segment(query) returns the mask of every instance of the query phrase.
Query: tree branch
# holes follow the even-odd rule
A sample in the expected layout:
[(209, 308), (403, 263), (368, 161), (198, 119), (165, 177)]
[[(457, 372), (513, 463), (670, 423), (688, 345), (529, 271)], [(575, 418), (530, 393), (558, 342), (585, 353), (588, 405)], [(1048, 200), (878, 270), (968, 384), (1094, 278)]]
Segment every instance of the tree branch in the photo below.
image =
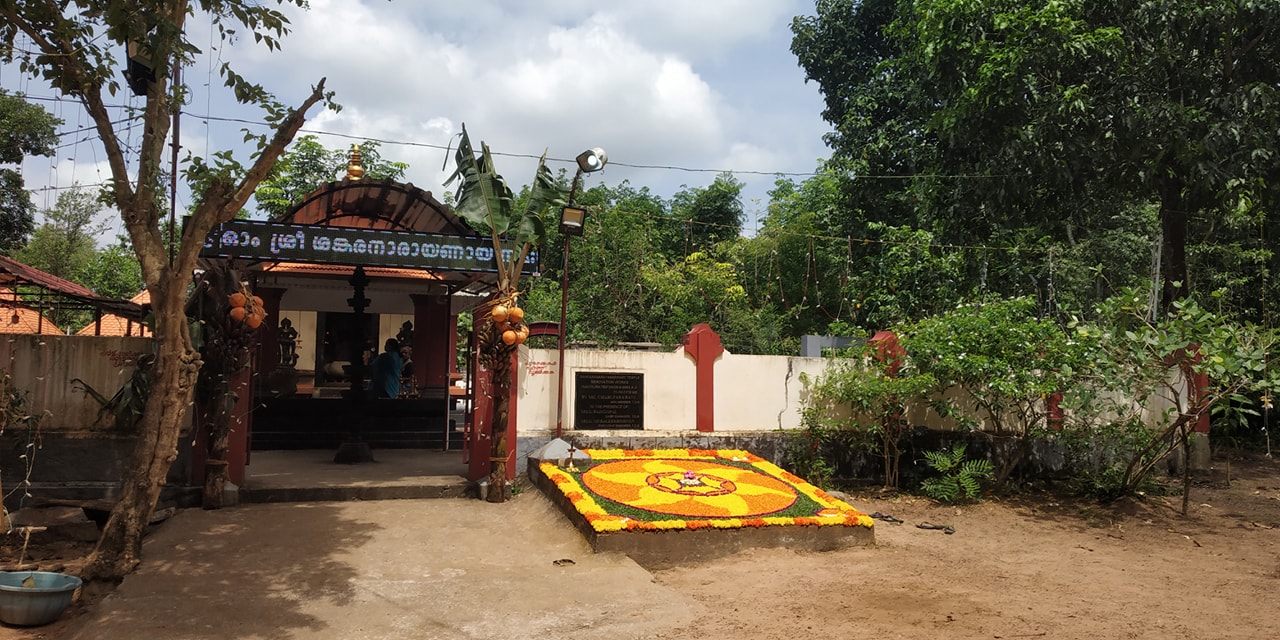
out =
[(186, 267), (194, 266), (205, 237), (215, 225), (233, 219), (266, 176), (305, 122), (307, 110), (325, 97), (324, 87), (326, 78), (322, 78), (302, 104), (282, 120), (270, 141), (237, 185), (233, 187), (225, 183), (211, 185), (200, 205), (193, 213), (184, 230), (177, 263)]

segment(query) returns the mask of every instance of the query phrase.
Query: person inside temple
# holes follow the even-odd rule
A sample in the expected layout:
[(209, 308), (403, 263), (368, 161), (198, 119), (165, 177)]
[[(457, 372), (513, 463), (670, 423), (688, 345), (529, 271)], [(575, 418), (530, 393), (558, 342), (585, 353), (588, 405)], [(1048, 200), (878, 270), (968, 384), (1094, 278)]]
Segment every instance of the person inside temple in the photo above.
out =
[(370, 364), (371, 384), (369, 394), (376, 398), (395, 398), (399, 396), (400, 388), (401, 373), (404, 363), (400, 353), (400, 346), (396, 338), (388, 338), (385, 343), (383, 353), (374, 358)]

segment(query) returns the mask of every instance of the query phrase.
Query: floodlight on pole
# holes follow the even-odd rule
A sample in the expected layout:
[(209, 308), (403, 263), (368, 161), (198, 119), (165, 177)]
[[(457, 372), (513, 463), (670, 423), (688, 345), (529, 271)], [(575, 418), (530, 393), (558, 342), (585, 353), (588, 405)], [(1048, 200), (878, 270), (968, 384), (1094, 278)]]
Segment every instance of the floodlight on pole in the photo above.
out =
[(590, 173), (603, 169), (607, 162), (607, 155), (603, 148), (595, 147), (582, 152), (575, 158), (578, 168), (574, 176), (566, 206), (562, 208), (559, 229), (564, 239), (561, 291), (562, 295), (560, 320), (558, 328), (558, 356), (557, 419), (556, 436), (562, 438), (563, 428), (565, 370), (565, 355), (568, 273), (569, 265), (570, 237), (583, 235), (586, 217), (586, 209), (574, 206), (574, 199), (583, 173)]
[(607, 163), (607, 154), (602, 148), (596, 147), (585, 151), (576, 157), (576, 161), (580, 172), (589, 173), (597, 171), (604, 168)]

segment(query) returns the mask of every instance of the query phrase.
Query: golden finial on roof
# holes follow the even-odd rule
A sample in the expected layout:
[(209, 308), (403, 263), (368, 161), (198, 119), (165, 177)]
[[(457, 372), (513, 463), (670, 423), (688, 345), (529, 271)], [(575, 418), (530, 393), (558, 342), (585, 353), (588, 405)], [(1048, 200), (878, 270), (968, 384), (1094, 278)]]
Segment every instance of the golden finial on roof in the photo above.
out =
[(365, 171), (361, 164), (361, 153), (358, 145), (352, 145), (352, 149), (349, 157), (349, 161), (346, 178), (353, 181), (359, 181), (363, 176)]

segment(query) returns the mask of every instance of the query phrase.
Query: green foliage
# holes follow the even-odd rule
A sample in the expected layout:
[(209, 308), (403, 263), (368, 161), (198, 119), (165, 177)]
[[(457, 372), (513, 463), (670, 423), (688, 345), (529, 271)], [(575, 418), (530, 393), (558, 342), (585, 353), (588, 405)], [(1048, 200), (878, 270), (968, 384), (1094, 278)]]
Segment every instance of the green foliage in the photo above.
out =
[(991, 478), (994, 468), (990, 461), (983, 459), (965, 459), (966, 444), (956, 443), (950, 450), (928, 451), (923, 454), (929, 466), (940, 475), (923, 481), (920, 489), (928, 496), (943, 503), (952, 503), (960, 499), (977, 500), (981, 497), (981, 481)]
[(850, 269), (850, 258), (847, 244), (822, 236), (828, 233), (828, 227), (839, 206), (838, 175), (824, 166), (819, 175), (798, 184), (790, 180), (778, 180), (770, 194), (768, 213), (755, 237), (738, 239), (730, 248), (729, 258), (739, 269), (752, 306), (758, 309), (771, 309), (780, 322), (782, 335), (794, 341), (805, 334), (822, 334), (833, 319), (853, 320), (856, 313), (853, 286), (837, 275)]
[(104, 395), (79, 378), (73, 378), (71, 382), (73, 390), (79, 390), (99, 404), (100, 408), (97, 421), (101, 422), (108, 418), (112, 427), (120, 434), (135, 434), (137, 426), (142, 417), (152, 384), (155, 357), (149, 353), (139, 356), (129, 380), (108, 399)]
[[(36, 228), (28, 242), (14, 253), (13, 257), (20, 262), (67, 280), (88, 286), (96, 291), (90, 282), (100, 255), (96, 245), (97, 238), (106, 231), (107, 225), (97, 220), (102, 210), (102, 203), (91, 193), (78, 186), (60, 193), (54, 207), (43, 212), (45, 222)], [(90, 320), (92, 315), (85, 311), (54, 306), (49, 312), (50, 319), (63, 330), (73, 331)]]
[(674, 255), (712, 251), (720, 243), (736, 239), (741, 233), (744, 215), (741, 194), (744, 184), (734, 178), (731, 173), (722, 173), (707, 187), (684, 188), (673, 196), (670, 207), (672, 217), (686, 223), (686, 235), (680, 239), (684, 246), (667, 248), (667, 255)]
[[(60, 193), (54, 208), (44, 211), (45, 222), (37, 228), (27, 244), (14, 253), (14, 258), (25, 264), (87, 287), (101, 297), (130, 299), (144, 288), (141, 270), (135, 254), (122, 240), (115, 244), (99, 250), (96, 245), (97, 238), (107, 230), (107, 224), (96, 221), (102, 209), (101, 202), (91, 193), (78, 187)], [(63, 330), (74, 331), (92, 320), (91, 314), (85, 310), (56, 307), (49, 312), (50, 319)]]
[[(1159, 266), (1164, 310), (1185, 293), (1205, 294), (1226, 286), (1232, 301), (1253, 307), (1252, 317), (1261, 318), (1262, 300), (1249, 301), (1250, 269), (1264, 262), (1271, 272), (1277, 266), (1264, 241), (1276, 223), (1279, 131), (1273, 124), (1280, 115), (1280, 40), (1265, 36), (1280, 27), (1280, 4), (1229, 0), (1162, 0), (1158, 2), (1065, 3), (1052, 0), (976, 2), (947, 0), (817, 0), (814, 15), (795, 18), (792, 51), (826, 98), (824, 117), (832, 126), (833, 164), (844, 169), (847, 231), (852, 236), (867, 222), (888, 222), (936, 232), (940, 242), (959, 245), (999, 244), (1056, 250), (1063, 257), (1081, 241), (1103, 247), (1091, 239), (1123, 232), (1110, 218), (1153, 205), (1162, 236)], [(982, 256), (969, 275), (996, 292), (1013, 296), (1033, 278), (1043, 298), (1054, 298), (1048, 275), (1018, 267), (1027, 256), (1001, 252)], [(1117, 261), (1103, 272), (1115, 286), (1129, 285), (1136, 263), (1108, 250)], [(1234, 265), (1228, 279), (1217, 267)]]
[[(566, 204), (567, 190), (557, 182), (545, 162), (545, 154), (540, 160), (522, 210), (515, 211), (513, 195), (502, 176), (495, 171), (491, 151), (483, 141), (481, 155), (477, 158), (464, 125), (455, 159), (458, 167), (444, 184), (449, 185), (455, 180), (461, 180), (454, 207), (455, 213), (475, 229), (491, 235), (499, 277), (499, 291), (508, 295), (517, 290), (522, 265), (532, 249), (543, 244), (549, 220)], [(504, 248), (504, 238), (514, 242), (514, 249)]]
[(102, 297), (122, 299), (130, 299), (143, 290), (145, 285), (137, 258), (132, 249), (128, 246), (127, 239), (118, 236), (117, 242), (98, 250), (90, 263), (86, 265), (83, 276), (80, 282)]
[(684, 335), (696, 324), (707, 322), (720, 333), (726, 343), (751, 342), (751, 334), (756, 322), (756, 312), (751, 308), (737, 271), (731, 263), (717, 261), (707, 254), (693, 252), (680, 264), (668, 266), (644, 266), (641, 270), (641, 283), (646, 292), (645, 307), (648, 313), (650, 340), (670, 345), (680, 343)]
[[(1196, 423), (1202, 415), (1217, 413), (1216, 421), (1241, 424), (1249, 417), (1261, 396), (1271, 397), (1280, 387), (1280, 375), (1268, 366), (1268, 355), (1280, 340), (1275, 328), (1264, 328), (1207, 310), (1190, 297), (1177, 302), (1172, 313), (1156, 322), (1150, 321), (1148, 293), (1140, 290), (1126, 290), (1099, 306), (1092, 321), (1075, 320), (1072, 325), (1077, 341), (1088, 349), (1088, 358), (1081, 370), (1084, 386), (1097, 392), (1072, 398), (1072, 413), (1086, 417), (1102, 417), (1111, 423), (1144, 422), (1152, 427), (1128, 453), (1123, 472), (1112, 492), (1117, 496), (1135, 492), (1167, 454), (1180, 448), (1186, 456), (1190, 454)], [(1190, 471), (1184, 477), (1184, 507), (1189, 495)], [(1201, 385), (1199, 394), (1185, 393), (1186, 385)], [(1097, 425), (1084, 421), (1079, 428), (1092, 429)], [(1167, 411), (1151, 411), (1151, 407), (1169, 406)], [(1205, 376), (1197, 384), (1191, 376)]]
[(80, 282), (96, 253), (96, 239), (106, 230), (107, 224), (97, 221), (103, 207), (94, 195), (77, 186), (59, 193), (55, 207), (43, 211), (45, 222), (37, 228), (26, 245), (14, 253), (14, 258), (28, 265), (65, 279)]
[(932, 374), (918, 372), (909, 360), (884, 357), (877, 345), (868, 343), (853, 353), (855, 359), (832, 362), (825, 373), (813, 382), (805, 410), (813, 414), (810, 419), (817, 422), (828, 419), (834, 427), (863, 434), (863, 439), (875, 442), (883, 461), (885, 487), (898, 487), (900, 450), (903, 437), (911, 426), (906, 417), (911, 404), (927, 404), (938, 383)]
[(1107, 420), (1095, 425), (1096, 416), (1085, 417), (1074, 412), (1071, 419), (1065, 422), (1063, 431), (1054, 438), (1064, 455), (1064, 464), (1069, 490), (1076, 494), (1102, 500), (1113, 500), (1132, 491), (1152, 493), (1157, 489), (1148, 477), (1141, 479), (1132, 487), (1125, 486), (1125, 471), (1133, 456), (1144, 456), (1144, 462), (1151, 462), (1152, 453), (1141, 453), (1152, 437), (1151, 428), (1135, 417), (1119, 420)]
[[(305, 196), (326, 183), (341, 179), (349, 163), (351, 150), (345, 149), (326, 149), (314, 135), (304, 135), (296, 139), (288, 152), (284, 153), (255, 191), (255, 199), (258, 209), (266, 214), (269, 219), (279, 219)], [(408, 163), (383, 160), (379, 142), (368, 140), (358, 145), (365, 180), (401, 180), (409, 167)]]
[(964, 304), (947, 313), (918, 322), (903, 329), (901, 341), (915, 367), (936, 379), (936, 406), (963, 428), (973, 429), (992, 440), (992, 455), (997, 465), (996, 485), (1003, 485), (1031, 447), (1031, 439), (1039, 436), (1046, 425), (1045, 398), (1052, 393), (1073, 391), (1084, 356), (1079, 346), (1052, 320), (1036, 317), (1036, 302), (1028, 297), (1006, 300), (988, 300)]
[[(45, 156), (50, 155), (57, 141), (56, 128), (62, 121), (40, 107), (27, 102), (22, 95), (13, 95), (0, 88), (0, 165), (20, 165), (26, 156), (34, 155)], [(0, 252), (5, 253), (21, 245), (34, 226), (33, 207), (29, 194), (25, 189), (22, 173), (10, 168), (0, 168)]]
[(801, 428), (786, 432), (784, 443), (788, 470), (818, 486), (830, 488), (837, 486), (842, 478), (847, 478), (858, 457), (869, 448), (864, 433), (847, 429), (822, 409), (807, 407), (802, 409)]

